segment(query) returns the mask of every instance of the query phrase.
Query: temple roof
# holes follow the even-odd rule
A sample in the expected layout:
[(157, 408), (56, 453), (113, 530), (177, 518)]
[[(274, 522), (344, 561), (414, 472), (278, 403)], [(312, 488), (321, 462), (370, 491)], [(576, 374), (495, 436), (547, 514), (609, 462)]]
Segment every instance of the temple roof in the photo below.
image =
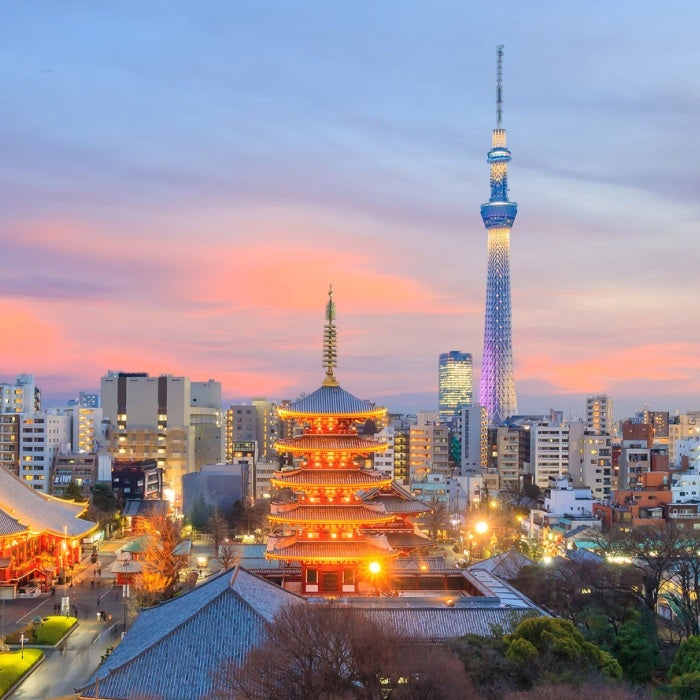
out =
[(386, 534), (389, 544), (394, 548), (407, 548), (428, 547), (434, 544), (430, 538), (414, 532), (396, 532), (398, 533), (387, 532)]
[(328, 415), (359, 418), (377, 417), (385, 414), (385, 409), (365, 400), (359, 399), (343, 389), (338, 385), (324, 385), (312, 393), (288, 405), (277, 409), (281, 419), (318, 415)]
[(310, 452), (327, 451), (342, 451), (356, 453), (371, 452), (384, 450), (388, 447), (388, 443), (376, 441), (371, 438), (365, 438), (355, 435), (338, 435), (306, 434), (295, 438), (277, 441), (274, 447), (280, 451)]
[(6, 536), (20, 534), (25, 532), (28, 530), (27, 526), (23, 525), (17, 520), (9, 516), (4, 511), (0, 510), (0, 536)]
[(422, 502), (395, 482), (390, 483), (378, 486), (371, 490), (361, 494), (361, 499), (367, 503), (379, 503), (383, 504), (387, 512), (400, 514), (403, 513), (409, 514), (422, 513), (430, 511), (430, 506)]
[[(353, 561), (383, 557), (390, 557), (398, 555), (398, 552), (392, 549), (384, 536), (368, 538), (363, 541), (330, 541), (306, 540), (292, 541), (291, 545), (274, 548), (274, 538), (268, 538), (268, 548), (265, 555), (269, 558), (308, 561)], [(376, 545), (369, 543), (376, 540)]]
[(374, 509), (361, 505), (354, 504), (350, 505), (333, 505), (322, 504), (318, 505), (302, 505), (284, 512), (270, 513), (269, 520), (275, 522), (306, 522), (310, 523), (321, 522), (330, 524), (359, 522), (363, 523), (378, 522), (386, 522), (391, 520), (392, 516), (379, 509)]
[(278, 610), (291, 603), (304, 603), (302, 598), (239, 568), (214, 576), (188, 593), (152, 608), (143, 609), (125, 636), (80, 692), (80, 697), (96, 698), (95, 680), (99, 678), (99, 698), (167, 698), (171, 700), (197, 700), (213, 697), (213, 677), (225, 662), (242, 662), (251, 648), (264, 639), (265, 622), (270, 622)]
[(6, 469), (0, 467), (0, 510), (7, 516), (32, 532), (49, 532), (63, 536), (65, 534), (71, 538), (85, 536), (96, 528), (97, 524), (77, 517), (86, 510), (87, 504), (80, 504), (50, 496), (32, 488)]
[(271, 480), (273, 484), (283, 487), (304, 487), (350, 488), (357, 489), (374, 487), (378, 484), (390, 483), (391, 479), (378, 471), (362, 469), (320, 469), (306, 468), (289, 471), (275, 473)]

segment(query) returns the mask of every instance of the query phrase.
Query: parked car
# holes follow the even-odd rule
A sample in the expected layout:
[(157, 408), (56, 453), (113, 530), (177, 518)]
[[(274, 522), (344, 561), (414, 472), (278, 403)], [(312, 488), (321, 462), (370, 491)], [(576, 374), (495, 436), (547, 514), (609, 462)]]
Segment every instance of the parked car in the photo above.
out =
[(19, 598), (33, 598), (38, 597), (41, 593), (40, 588), (35, 586), (29, 586), (25, 587), (21, 587), (18, 589), (17, 596)]

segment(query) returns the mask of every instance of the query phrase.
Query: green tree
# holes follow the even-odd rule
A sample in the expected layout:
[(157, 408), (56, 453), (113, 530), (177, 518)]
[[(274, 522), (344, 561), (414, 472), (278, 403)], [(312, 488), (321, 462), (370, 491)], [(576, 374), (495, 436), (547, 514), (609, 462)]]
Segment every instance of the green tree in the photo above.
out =
[(90, 503), (88, 507), (87, 515), (88, 519), (94, 522), (99, 522), (103, 527), (107, 526), (111, 522), (115, 527), (118, 526), (117, 517), (120, 510), (119, 502), (108, 484), (103, 482), (96, 482), (92, 488)]
[(658, 646), (650, 639), (649, 626), (640, 621), (631, 620), (623, 624), (613, 641), (611, 647), (611, 651), (622, 667), (624, 676), (631, 681), (637, 683), (644, 683), (649, 681), (658, 662)]
[(506, 645), (505, 656), (525, 672), (530, 673), (532, 682), (541, 677), (575, 679), (582, 679), (592, 674), (618, 679), (622, 677), (622, 669), (617, 661), (612, 655), (585, 639), (569, 620), (545, 617), (538, 617), (523, 620), (512, 633), (504, 638)]
[(193, 503), (192, 509), (189, 515), (189, 522), (194, 530), (201, 533), (207, 531), (207, 527), (210, 519), (215, 509), (206, 500), (202, 494), (199, 494), (195, 499)]
[(691, 636), (682, 642), (677, 652), (668, 674), (674, 696), (686, 700), (693, 700), (700, 697), (700, 636)]
[(694, 672), (700, 673), (700, 636), (692, 636), (682, 642), (674, 658), (674, 660), (669, 670), (669, 677), (678, 676), (682, 674)]
[(62, 493), (61, 498), (68, 500), (75, 501), (79, 503), (84, 502), (88, 500), (83, 494), (82, 488), (75, 480), (71, 480), (64, 490), (63, 495)]

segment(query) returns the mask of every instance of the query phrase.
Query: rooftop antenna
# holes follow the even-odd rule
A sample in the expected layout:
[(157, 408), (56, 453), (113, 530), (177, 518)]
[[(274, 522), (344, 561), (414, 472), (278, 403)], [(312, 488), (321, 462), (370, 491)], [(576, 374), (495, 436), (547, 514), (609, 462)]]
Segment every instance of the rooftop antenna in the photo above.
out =
[(497, 119), (497, 128), (500, 129), (502, 122), (502, 107), (503, 103), (502, 98), (502, 62), (504, 45), (497, 45), (496, 49), (497, 51), (497, 89), (496, 93)]

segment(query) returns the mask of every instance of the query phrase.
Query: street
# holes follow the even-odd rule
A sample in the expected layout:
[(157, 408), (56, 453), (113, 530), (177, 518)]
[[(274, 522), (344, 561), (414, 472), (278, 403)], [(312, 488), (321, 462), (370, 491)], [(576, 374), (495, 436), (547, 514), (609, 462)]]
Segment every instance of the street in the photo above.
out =
[[(54, 606), (59, 604), (64, 593), (70, 598), (71, 614), (77, 608), (79, 625), (63, 644), (61, 648), (45, 649), (45, 660), (7, 700), (42, 700), (59, 695), (68, 694), (88, 680), (99, 665), (102, 655), (119, 641), (124, 625), (124, 610), (121, 587), (114, 587), (110, 567), (116, 556), (115, 551), (130, 540), (124, 539), (104, 542), (99, 553), (99, 562), (102, 567), (102, 576), (98, 577), (88, 555), (75, 569), (73, 586), (57, 586), (56, 594), (44, 593), (39, 598), (4, 601), (4, 632), (9, 633), (26, 625), (37, 615), (43, 617), (55, 614)], [(97, 610), (103, 610), (112, 618), (105, 622), (98, 621)], [(128, 609), (129, 620), (133, 619), (134, 612)]]

